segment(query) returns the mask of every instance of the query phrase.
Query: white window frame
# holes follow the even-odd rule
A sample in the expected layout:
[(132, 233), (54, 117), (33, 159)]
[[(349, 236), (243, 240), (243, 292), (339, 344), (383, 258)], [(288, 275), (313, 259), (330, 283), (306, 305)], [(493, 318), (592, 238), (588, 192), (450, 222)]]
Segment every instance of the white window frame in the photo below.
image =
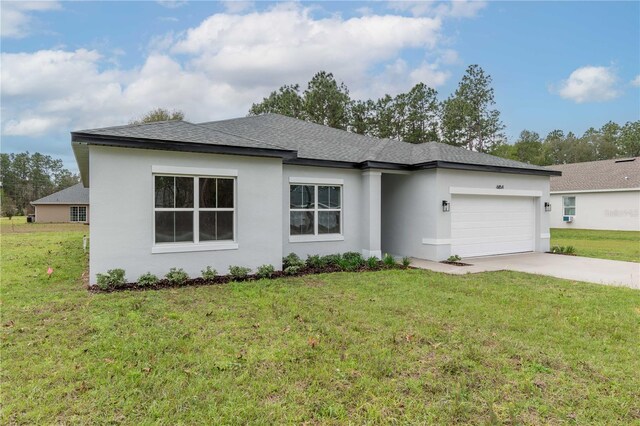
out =
[[(83, 223), (87, 221), (87, 207), (85, 206), (70, 206), (70, 222), (81, 222)], [(84, 211), (84, 220), (81, 220), (82, 214), (81, 216), (80, 212), (82, 208)], [(74, 209), (76, 209), (75, 220), (74, 217)]]
[[(566, 216), (575, 217), (577, 212), (576, 205), (576, 197), (574, 196), (563, 196), (562, 199), (562, 208), (563, 216)], [(568, 198), (573, 198), (573, 204), (568, 206), (565, 205), (565, 199), (567, 199)], [(573, 208), (574, 210), (574, 214), (566, 214), (566, 209), (568, 208)]]
[[(315, 180), (307, 178), (289, 179), (287, 205), (289, 206), (288, 213), (288, 224), (289, 242), (305, 242), (328, 241), (344, 241), (343, 231), (344, 221), (344, 188), (343, 181), (339, 179)], [(292, 186), (314, 186), (314, 207), (309, 209), (297, 208), (291, 208), (290, 194)], [(314, 234), (294, 235), (291, 234), (291, 212), (298, 212), (313, 212), (314, 216)], [(340, 208), (322, 209), (318, 207), (318, 193), (319, 187), (328, 187), (335, 186), (340, 187)], [(339, 233), (323, 234), (318, 234), (319, 218), (319, 212), (340, 212), (340, 229)]]
[[(237, 180), (237, 170), (193, 168), (166, 166), (152, 166), (152, 173), (152, 244), (152, 253), (167, 253), (201, 251), (229, 250), (238, 249), (237, 233), (238, 229), (237, 220), (238, 215), (237, 194), (238, 185)], [(194, 199), (192, 208), (155, 208), (155, 176), (184, 177), (193, 178), (193, 189)], [(155, 243), (155, 215), (156, 211), (191, 211), (193, 215), (193, 242), (165, 242)], [(199, 241), (199, 211), (233, 211), (233, 240)], [(233, 208), (200, 208), (199, 203), (199, 178), (233, 179)]]

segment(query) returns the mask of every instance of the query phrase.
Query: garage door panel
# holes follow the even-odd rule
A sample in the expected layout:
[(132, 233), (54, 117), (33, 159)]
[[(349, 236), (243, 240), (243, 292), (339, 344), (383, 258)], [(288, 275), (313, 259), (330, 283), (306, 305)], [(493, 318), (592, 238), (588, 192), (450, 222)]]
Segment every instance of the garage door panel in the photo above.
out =
[(529, 197), (516, 197), (457, 195), (452, 198), (451, 221), (452, 254), (457, 254), (464, 257), (532, 251), (534, 247), (535, 216), (533, 198)]

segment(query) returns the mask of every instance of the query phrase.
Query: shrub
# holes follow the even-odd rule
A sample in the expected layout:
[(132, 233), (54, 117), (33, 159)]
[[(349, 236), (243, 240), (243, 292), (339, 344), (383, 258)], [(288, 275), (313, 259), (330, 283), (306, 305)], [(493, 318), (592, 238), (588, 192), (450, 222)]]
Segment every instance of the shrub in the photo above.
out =
[(343, 257), (339, 254), (333, 254), (329, 255), (326, 255), (321, 258), (321, 262), (323, 262), (325, 266), (339, 266), (340, 261)]
[(271, 278), (275, 271), (274, 265), (266, 264), (259, 267), (258, 266), (257, 272), (256, 274), (258, 278)]
[(447, 258), (448, 263), (449, 262), (459, 262), (463, 259), (458, 255), (452, 255)]
[(301, 260), (299, 256), (294, 253), (290, 253), (282, 259), (283, 267), (285, 269), (291, 266), (297, 266), (301, 268), (305, 265), (305, 262)]
[(411, 259), (408, 257), (406, 256), (402, 258), (402, 265), (405, 267), (409, 267), (411, 263)]
[(138, 285), (145, 286), (151, 286), (156, 284), (159, 280), (157, 276), (148, 272), (139, 277), (137, 281)]
[(126, 283), (125, 276), (125, 270), (123, 269), (118, 268), (114, 269), (108, 270), (106, 274), (97, 273), (97, 284), (99, 288), (104, 289), (111, 287), (117, 288), (122, 286)]
[(248, 275), (251, 270), (250, 268), (238, 266), (232, 266), (234, 265), (230, 266), (229, 267), (229, 273), (234, 280), (241, 280), (246, 279)]
[(384, 266), (388, 268), (391, 268), (396, 266), (396, 262), (392, 255), (385, 253), (382, 260)]
[(377, 257), (373, 256), (371, 257), (369, 257), (366, 261), (367, 267), (370, 269), (377, 269), (379, 265), (379, 260)]
[(347, 252), (342, 255), (342, 258), (346, 260), (351, 264), (357, 265), (360, 266), (364, 265), (365, 261), (361, 254), (357, 252)]
[(189, 275), (181, 268), (174, 268), (169, 269), (171, 270), (164, 276), (171, 284), (180, 285), (184, 284), (189, 278)]
[(299, 266), (289, 266), (284, 269), (284, 273), (287, 275), (295, 275), (299, 273), (301, 269)]
[(202, 275), (202, 277), (206, 280), (211, 280), (215, 279), (218, 274), (217, 275), (217, 270), (214, 269), (209, 266), (206, 267), (206, 268), (201, 271)]
[(575, 254), (576, 251), (574, 246), (568, 246), (564, 247), (564, 254)]
[(318, 255), (309, 255), (307, 258), (306, 262), (306, 266), (310, 268), (316, 269), (320, 269), (326, 267), (327, 265), (324, 258)]

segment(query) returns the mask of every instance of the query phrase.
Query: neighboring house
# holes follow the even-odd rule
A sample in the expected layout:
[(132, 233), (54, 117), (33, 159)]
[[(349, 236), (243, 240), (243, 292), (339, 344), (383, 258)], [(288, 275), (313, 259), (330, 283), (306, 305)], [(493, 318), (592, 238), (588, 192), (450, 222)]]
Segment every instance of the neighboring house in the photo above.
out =
[(640, 157), (624, 159), (607, 160), (549, 166), (550, 169), (561, 171), (563, 176), (551, 177), (551, 197), (553, 209), (551, 217), (551, 228), (573, 228), (580, 229), (640, 231)]
[(43, 223), (60, 222), (72, 222), (89, 223), (89, 189), (84, 187), (82, 182), (72, 186), (37, 200), (30, 203), (35, 207), (35, 221)]
[(254, 268), (269, 263), (280, 269), (282, 256), (294, 252), (304, 258), (308, 255), (358, 251), (366, 257), (387, 253), (441, 261), (453, 254), (472, 256), (549, 250), (549, 214), (544, 207), (549, 201), (549, 176), (560, 172), (437, 143), (414, 144), (363, 136), (274, 114), (197, 124), (177, 120), (72, 132), (72, 144), (83, 181), (91, 190), (91, 234), (90, 281), (95, 284), (97, 274), (113, 268), (124, 268), (130, 281), (148, 271), (160, 275), (172, 267), (181, 267), (196, 277), (207, 264), (225, 274), (230, 264)]

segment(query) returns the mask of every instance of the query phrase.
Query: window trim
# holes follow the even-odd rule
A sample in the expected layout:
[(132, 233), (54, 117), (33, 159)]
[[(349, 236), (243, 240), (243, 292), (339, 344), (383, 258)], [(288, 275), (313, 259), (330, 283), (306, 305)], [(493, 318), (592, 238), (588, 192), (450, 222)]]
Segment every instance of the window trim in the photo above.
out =
[[(73, 205), (69, 206), (69, 221), (73, 223), (86, 223), (87, 221), (87, 206), (85, 205)], [(77, 216), (78, 220), (73, 220), (73, 213), (72, 213), (74, 208), (78, 210)], [(84, 220), (80, 220), (80, 209), (84, 209)]]
[[(239, 245), (237, 240), (238, 228), (237, 220), (238, 214), (237, 194), (238, 182), (238, 170), (196, 168), (165, 166), (152, 166), (151, 181), (151, 217), (151, 250), (152, 254), (161, 253), (192, 252), (203, 251), (230, 250), (238, 249)], [(155, 203), (155, 176), (186, 177), (193, 178), (194, 198), (192, 208), (156, 208)], [(193, 215), (193, 242), (156, 242), (156, 235), (155, 216), (156, 211), (190, 211)], [(199, 211), (233, 211), (233, 240), (226, 240), (200, 241), (199, 230)], [(229, 179), (233, 180), (233, 208), (200, 208), (199, 183), (199, 178)]]
[[(287, 217), (287, 226), (289, 239), (289, 243), (304, 242), (340, 241), (344, 241), (344, 185), (342, 179), (324, 179), (302, 178), (289, 178), (287, 204), (288, 208)], [(314, 215), (314, 234), (291, 235), (291, 212), (297, 211), (308, 212), (312, 211)], [(291, 208), (291, 186), (314, 186), (314, 209), (307, 209)], [(334, 186), (340, 187), (340, 208), (322, 209), (318, 208), (318, 194), (320, 185), (329, 187)], [(339, 233), (320, 234), (318, 231), (319, 221), (319, 212), (340, 212), (340, 229)]]
[[(572, 195), (573, 196), (563, 196), (562, 199), (562, 210), (563, 216), (566, 216), (575, 217), (577, 212), (576, 205), (576, 197)], [(567, 199), (568, 198), (573, 198), (573, 204), (568, 206), (565, 205), (565, 199)], [(566, 214), (566, 209), (568, 208), (573, 208), (574, 210), (574, 214)]]

